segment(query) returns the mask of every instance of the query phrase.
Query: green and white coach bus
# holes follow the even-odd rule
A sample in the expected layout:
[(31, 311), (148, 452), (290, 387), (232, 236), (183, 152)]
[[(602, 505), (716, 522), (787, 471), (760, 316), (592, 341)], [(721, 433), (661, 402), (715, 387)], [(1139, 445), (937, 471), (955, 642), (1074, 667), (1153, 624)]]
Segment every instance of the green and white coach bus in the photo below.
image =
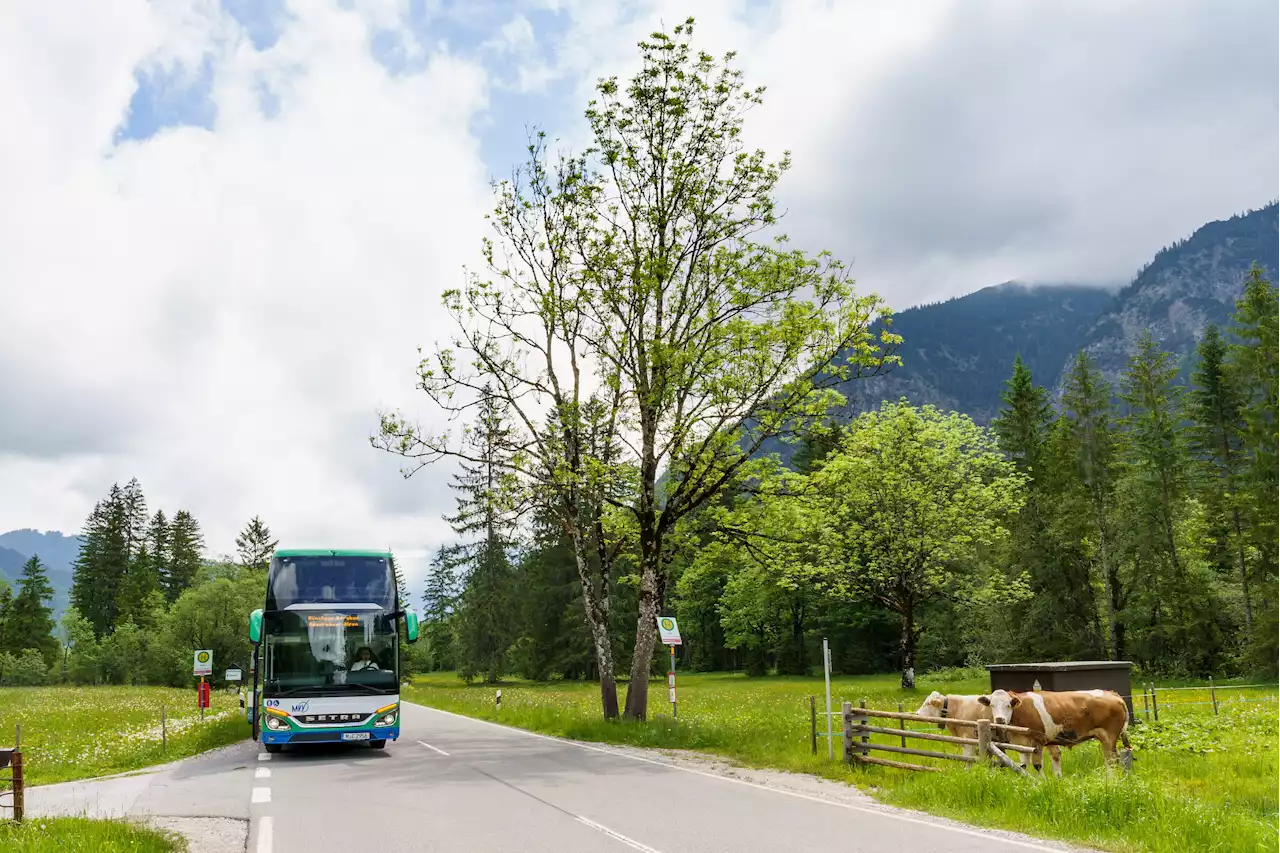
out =
[(356, 741), (381, 749), (400, 733), (399, 623), (403, 619), (407, 641), (418, 640), (418, 617), (399, 600), (390, 551), (368, 550), (276, 550), (269, 566), (265, 607), (250, 614), (249, 635), (254, 647), (253, 692), (245, 710), (254, 734), (269, 752), (278, 752), (284, 745)]

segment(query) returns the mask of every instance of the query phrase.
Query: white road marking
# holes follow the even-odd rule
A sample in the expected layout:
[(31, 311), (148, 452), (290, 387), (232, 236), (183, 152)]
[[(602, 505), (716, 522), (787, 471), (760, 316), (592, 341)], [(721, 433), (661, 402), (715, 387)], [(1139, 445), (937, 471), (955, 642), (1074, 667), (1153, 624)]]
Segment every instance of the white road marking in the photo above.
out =
[(656, 849), (648, 846), (578, 814), (574, 817), (580, 822), (617, 840), (631, 848), (649, 853), (660, 853)]
[(430, 744), (420, 740), (416, 741), (421, 745), (430, 749), (440, 754), (445, 756), (449, 756), (449, 753)]
[(268, 787), (253, 787), (251, 803), (264, 803), (271, 802), (271, 789)]
[(265, 753), (259, 753), (257, 757), (258, 761), (269, 761), (273, 757), (272, 754), (263, 752)]
[(874, 809), (768, 786), (741, 779), (723, 776), (687, 767), (558, 738), (514, 727), (408, 702), (401, 698), (401, 704), (413, 705), (422, 709), (455, 717), (473, 723), (480, 723), (508, 731), (618, 757), (647, 763), (728, 783), (737, 784), (774, 793), (909, 823), (953, 832), (991, 841), (997, 841), (1027, 849), (1051, 853), (1063, 853), (1063, 847), (1051, 847), (1031, 842), (1008, 838), (989, 832), (960, 827), (937, 821), (915, 818), (885, 809)]
[(270, 769), (264, 766), (256, 767), (255, 777), (256, 779), (270, 778), (271, 774)]
[(272, 839), (273, 827), (273, 818), (269, 816), (264, 816), (261, 820), (259, 824), (256, 853), (272, 853), (273, 837)]

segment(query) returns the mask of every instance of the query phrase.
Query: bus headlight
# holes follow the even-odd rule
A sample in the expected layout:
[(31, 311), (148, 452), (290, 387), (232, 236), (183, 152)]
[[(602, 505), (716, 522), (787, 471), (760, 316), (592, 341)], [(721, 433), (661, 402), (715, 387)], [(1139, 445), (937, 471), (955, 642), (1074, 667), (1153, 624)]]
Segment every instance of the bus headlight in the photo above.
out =
[(266, 724), (269, 729), (276, 731), (283, 731), (289, 729), (289, 724), (284, 720), (274, 716), (268, 716), (266, 719)]
[(374, 724), (375, 726), (380, 727), (390, 726), (395, 724), (397, 719), (397, 711), (392, 711), (383, 715), (376, 720)]

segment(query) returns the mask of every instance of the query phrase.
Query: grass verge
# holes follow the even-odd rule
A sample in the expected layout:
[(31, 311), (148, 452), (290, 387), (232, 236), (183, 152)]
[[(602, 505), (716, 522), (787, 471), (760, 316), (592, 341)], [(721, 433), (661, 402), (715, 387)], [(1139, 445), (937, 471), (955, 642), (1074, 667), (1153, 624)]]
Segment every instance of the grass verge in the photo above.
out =
[[(87, 687), (58, 686), (31, 688), (0, 687), (0, 745), (13, 745), (16, 726), (20, 725), (27, 785), (42, 785), (123, 772), (182, 758), (247, 738), (249, 730), (235, 695), (216, 691), (202, 721), (195, 705), (195, 691), (174, 688), (107, 686)], [(161, 708), (165, 711), (165, 740), (161, 736)], [(8, 788), (8, 781), (0, 783), (0, 788)]]
[(29, 819), (21, 824), (0, 820), (0, 848), (7, 853), (127, 853), (173, 853), (187, 850), (185, 841), (174, 833), (143, 827), (120, 820), (95, 820), (82, 818)]
[[(941, 760), (923, 760), (947, 771), (939, 775), (875, 767), (850, 768), (841, 762), (840, 719), (834, 720), (836, 762), (828, 761), (825, 738), (819, 738), (818, 755), (810, 753), (809, 695), (817, 697), (819, 730), (825, 732), (823, 686), (821, 678), (782, 677), (750, 679), (734, 674), (687, 674), (679, 677), (679, 719), (673, 720), (663, 683), (651, 684), (648, 724), (602, 721), (596, 685), (565, 682), (538, 684), (513, 681), (502, 684), (502, 708), (495, 707), (493, 686), (466, 686), (451, 673), (418, 676), (402, 695), (410, 701), (548, 734), (581, 740), (698, 751), (718, 755), (749, 766), (804, 772), (855, 784), (885, 802), (966, 821), (1116, 851), (1140, 850), (1161, 853), (1276, 850), (1279, 841), (1277, 812), (1278, 731), (1275, 695), (1252, 690), (1226, 693), (1228, 699), (1272, 697), (1273, 702), (1227, 702), (1214, 717), (1212, 706), (1188, 704), (1199, 700), (1196, 690), (1161, 696), (1160, 720), (1131, 728), (1136, 760), (1132, 776), (1107, 773), (1096, 742), (1063, 752), (1063, 779), (1023, 780), (1006, 771), (990, 771)], [(988, 683), (985, 671), (956, 671), (922, 678), (916, 691), (901, 691), (896, 676), (841, 677), (832, 679), (833, 710), (838, 713), (841, 701), (866, 699), (871, 708), (914, 712), (931, 689), (955, 693), (983, 693)], [(897, 737), (876, 735), (873, 741), (894, 743)], [(1230, 686), (1217, 688), (1220, 703)], [(932, 748), (917, 739), (907, 745)]]

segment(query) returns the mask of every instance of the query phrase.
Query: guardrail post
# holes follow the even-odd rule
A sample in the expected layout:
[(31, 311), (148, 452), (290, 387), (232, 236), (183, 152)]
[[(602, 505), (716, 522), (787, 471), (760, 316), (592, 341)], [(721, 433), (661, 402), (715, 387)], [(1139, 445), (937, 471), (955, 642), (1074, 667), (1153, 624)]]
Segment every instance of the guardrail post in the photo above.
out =
[(843, 700), (842, 705), (843, 741), (843, 755), (845, 763), (853, 763), (854, 759), (852, 706), (850, 702)]

